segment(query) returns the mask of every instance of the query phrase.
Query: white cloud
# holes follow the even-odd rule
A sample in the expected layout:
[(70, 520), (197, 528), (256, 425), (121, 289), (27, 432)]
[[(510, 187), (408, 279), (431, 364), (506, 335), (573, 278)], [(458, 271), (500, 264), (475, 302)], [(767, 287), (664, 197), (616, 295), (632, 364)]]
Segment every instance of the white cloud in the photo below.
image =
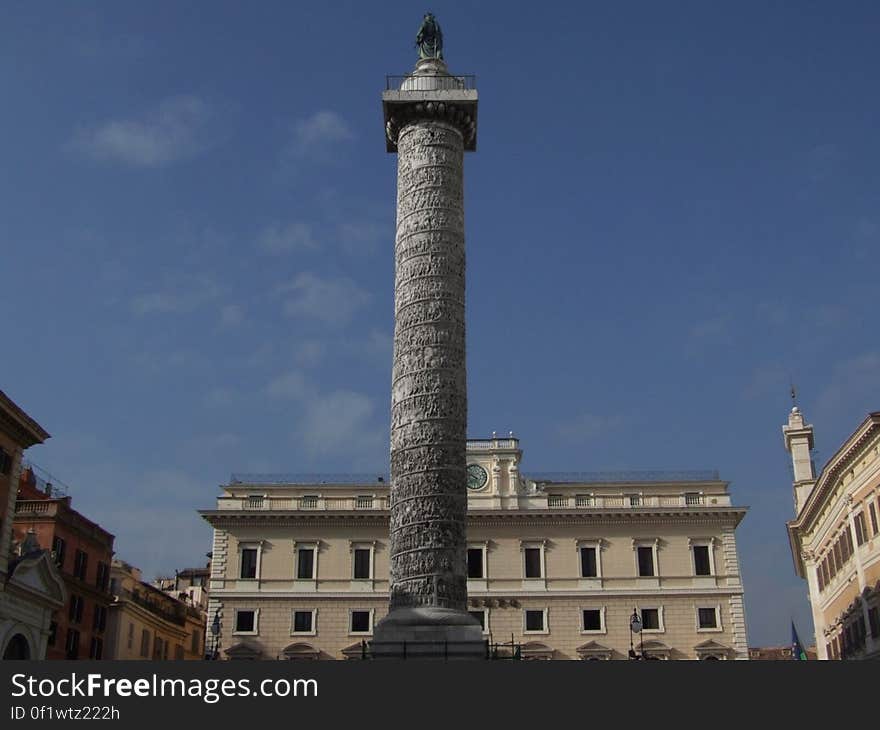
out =
[(310, 392), (309, 388), (303, 375), (297, 371), (291, 371), (276, 377), (270, 381), (266, 388), (267, 395), (275, 399), (285, 399), (300, 400), (308, 396)]
[(221, 308), (220, 315), (220, 321), (221, 327), (228, 328), (233, 328), (242, 324), (245, 318), (243, 308), (238, 305), (226, 305)]
[(300, 157), (325, 151), (332, 145), (354, 139), (354, 135), (349, 126), (340, 115), (333, 111), (321, 110), (307, 118), (299, 120), (294, 126), (293, 135), (289, 148), (289, 153), (296, 157)]
[(315, 250), (320, 247), (313, 234), (312, 227), (305, 223), (294, 222), (286, 225), (274, 224), (267, 227), (258, 238), (258, 247), (264, 251), (273, 254), (279, 254), (302, 251)]
[(775, 394), (777, 398), (784, 398), (790, 391), (792, 380), (791, 372), (778, 363), (770, 363), (754, 368), (749, 378), (743, 389), (742, 394), (745, 399), (752, 400), (769, 397)]
[(345, 390), (337, 390), (326, 395), (317, 397), (309, 401), (294, 436), (311, 457), (324, 456), (329, 454), (368, 455), (381, 454), (384, 435), (382, 431), (371, 423), (375, 409), (373, 401), (363, 394)]
[(212, 389), (205, 394), (204, 399), (205, 405), (212, 407), (226, 407), (234, 404), (237, 400), (237, 394), (233, 389), (220, 386)]
[(581, 443), (592, 440), (620, 427), (624, 422), (623, 417), (618, 415), (612, 416), (605, 416), (589, 413), (584, 413), (559, 425), (556, 430), (560, 438), (566, 441), (574, 443)]
[(207, 303), (216, 299), (222, 292), (221, 288), (213, 278), (207, 275), (174, 275), (165, 279), (164, 286), (160, 289), (136, 295), (131, 300), (131, 309), (135, 314), (140, 315), (159, 313), (175, 313), (192, 311)]
[(278, 291), (289, 295), (283, 307), (286, 315), (311, 318), (328, 325), (343, 325), (349, 322), (361, 308), (369, 302), (370, 294), (348, 278), (323, 278), (311, 272), (303, 272)]
[(697, 323), (692, 326), (689, 331), (689, 337), (693, 340), (713, 340), (726, 336), (728, 323), (725, 317), (718, 317)]
[(214, 114), (206, 102), (195, 96), (184, 95), (172, 97), (161, 102), (156, 109), (139, 119), (112, 119), (92, 128), (80, 131), (75, 137), (75, 144), (95, 159), (103, 161), (114, 161), (140, 167), (157, 167), (195, 156), (208, 148), (213, 140), (208, 128)]
[(377, 242), (385, 238), (393, 242), (393, 235), (385, 225), (371, 221), (342, 222), (337, 228), (337, 234), (342, 248), (348, 253), (361, 253), (373, 251)]
[(294, 358), (297, 363), (303, 366), (308, 367), (317, 365), (324, 357), (326, 348), (325, 344), (319, 341), (313, 340), (300, 342), (294, 353)]

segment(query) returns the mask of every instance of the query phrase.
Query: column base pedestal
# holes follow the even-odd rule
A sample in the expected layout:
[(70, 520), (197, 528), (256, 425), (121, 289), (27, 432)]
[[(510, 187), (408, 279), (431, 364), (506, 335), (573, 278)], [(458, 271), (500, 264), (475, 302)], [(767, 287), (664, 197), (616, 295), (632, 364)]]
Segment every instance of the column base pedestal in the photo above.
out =
[(373, 659), (410, 659), (457, 660), (461, 659), (484, 660), (488, 654), (487, 641), (482, 634), (482, 628), (475, 619), (464, 611), (435, 607), (396, 609), (376, 624), (373, 639), (370, 643), (370, 653)]

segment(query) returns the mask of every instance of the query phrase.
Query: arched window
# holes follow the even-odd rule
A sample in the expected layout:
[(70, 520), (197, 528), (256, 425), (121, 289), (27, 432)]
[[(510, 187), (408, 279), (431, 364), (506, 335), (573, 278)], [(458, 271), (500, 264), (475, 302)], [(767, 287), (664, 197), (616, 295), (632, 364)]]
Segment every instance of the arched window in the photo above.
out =
[(25, 637), (21, 634), (16, 634), (8, 643), (2, 658), (4, 660), (27, 660), (31, 659), (30, 645)]

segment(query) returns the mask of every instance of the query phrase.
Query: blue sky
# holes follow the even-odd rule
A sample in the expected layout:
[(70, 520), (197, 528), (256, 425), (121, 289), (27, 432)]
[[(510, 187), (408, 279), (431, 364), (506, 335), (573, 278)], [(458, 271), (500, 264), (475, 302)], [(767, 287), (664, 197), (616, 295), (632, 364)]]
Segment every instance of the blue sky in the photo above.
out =
[(718, 469), (749, 513), (739, 529), (751, 645), (788, 642), (790, 616), (810, 635), (806, 585), (794, 575), (783, 522), (792, 516), (791, 474), (781, 435), (792, 378), (815, 431), (820, 465), (878, 402), (880, 347), (869, 325), (880, 237), (877, 51), (880, 11), (874, 3), (432, 3), (236, 3), (6, 3), (0, 30), (0, 114), (3, 353), (0, 386), (53, 434), (30, 458), (71, 485), (75, 506), (117, 534), (117, 553), (152, 574), (203, 562), (211, 535), (194, 510), (209, 507), (232, 471), (383, 471), (386, 467), (391, 352), (395, 159), (384, 151), (380, 97), (385, 74), (406, 73), (414, 63), (413, 39), (424, 10), (434, 11), (443, 27), (451, 70), (476, 74), (480, 93), (479, 148), (466, 159), (470, 435), (516, 431), (526, 452), (523, 470)]

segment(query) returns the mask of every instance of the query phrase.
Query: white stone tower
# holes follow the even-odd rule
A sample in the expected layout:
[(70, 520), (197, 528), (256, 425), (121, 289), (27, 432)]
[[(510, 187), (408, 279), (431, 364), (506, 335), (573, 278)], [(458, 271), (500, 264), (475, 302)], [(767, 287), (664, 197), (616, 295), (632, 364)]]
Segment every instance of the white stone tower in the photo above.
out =
[(811, 454), (814, 444), (813, 426), (805, 423), (804, 417), (798, 407), (794, 405), (788, 417), (788, 424), (783, 426), (785, 448), (791, 455), (793, 465), (795, 514), (799, 514), (803, 506), (806, 502), (815, 484), (815, 469)]
[(434, 17), (427, 14), (417, 37), (420, 54), (414, 73), (390, 80), (383, 98), (387, 150), (398, 155), (397, 224), (395, 246), (395, 327), (391, 398), (391, 445), (390, 592), (389, 615), (375, 626), (372, 656), (481, 657), (486, 653), (480, 624), (467, 613), (467, 579), (465, 523), (467, 504), (466, 444), (467, 404), (465, 349), (465, 256), (463, 200), (463, 154), (476, 146), (477, 93), (470, 78), (450, 75), (442, 56), (442, 35)]

